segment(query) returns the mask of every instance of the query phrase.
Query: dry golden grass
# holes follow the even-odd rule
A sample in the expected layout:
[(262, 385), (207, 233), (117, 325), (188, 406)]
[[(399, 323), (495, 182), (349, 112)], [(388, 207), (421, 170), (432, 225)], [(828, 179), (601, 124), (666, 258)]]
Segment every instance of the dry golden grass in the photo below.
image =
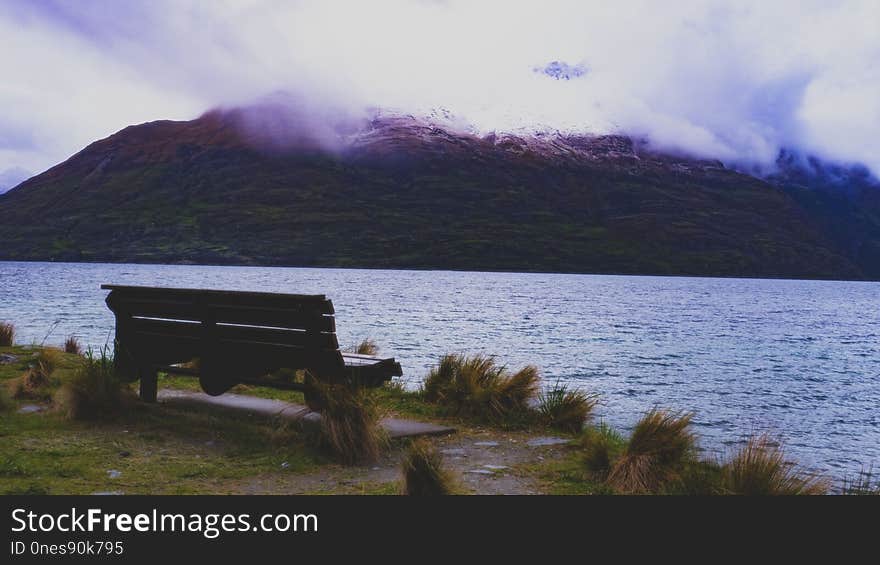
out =
[(612, 466), (607, 478), (607, 484), (617, 491), (625, 493), (649, 493), (656, 492), (666, 483), (677, 479), (684, 466), (692, 456), (695, 448), (696, 439), (690, 428), (692, 413), (674, 413), (655, 409), (648, 412), (636, 425), (625, 450)]
[(387, 441), (386, 435), (379, 424), (380, 416), (378, 407), (373, 397), (365, 388), (339, 384), (328, 384), (310, 378), (309, 383), (310, 390), (308, 396), (310, 409), (319, 412), (321, 416), (319, 433), (312, 438), (313, 443), (332, 452), (343, 464), (368, 464), (377, 461)]
[(82, 354), (82, 348), (80, 343), (75, 336), (69, 336), (65, 341), (64, 345), (64, 349), (65, 353), (78, 355)]
[(366, 338), (356, 345), (348, 349), (352, 352), (363, 355), (377, 355), (379, 351), (379, 347), (375, 341), (369, 338)]
[(840, 493), (844, 495), (867, 495), (880, 496), (880, 479), (874, 475), (873, 468), (869, 467), (866, 469), (862, 469), (854, 479), (844, 478)]
[(729, 493), (744, 495), (813, 495), (826, 494), (829, 490), (829, 484), (826, 479), (800, 470), (796, 465), (786, 459), (783, 449), (777, 439), (765, 434), (750, 437), (748, 441), (725, 465), (722, 472), (725, 490)]
[(62, 355), (60, 351), (50, 348), (43, 348), (38, 353), (30, 367), (18, 380), (14, 385), (14, 396), (18, 398), (40, 398), (47, 396), (46, 389), (57, 382), (53, 382), (53, 373), (62, 361)]
[(440, 404), (451, 409), (454, 413), (491, 421), (516, 420), (531, 412), (530, 402), (537, 396), (540, 381), (537, 368), (529, 366), (511, 374), (503, 367), (497, 365), (492, 357), (478, 354), (470, 357), (459, 355), (447, 355), (442, 358), (438, 366), (430, 372), (424, 384), (424, 398), (429, 402)]
[(0, 346), (8, 347), (14, 345), (14, 340), (15, 330), (13, 325), (9, 323), (0, 322)]
[(455, 481), (451, 472), (444, 468), (441, 454), (431, 442), (425, 439), (412, 441), (405, 454), (401, 465), (403, 478), (402, 485), (402, 494), (408, 495), (423, 496), (449, 495), (454, 493), (455, 487)]

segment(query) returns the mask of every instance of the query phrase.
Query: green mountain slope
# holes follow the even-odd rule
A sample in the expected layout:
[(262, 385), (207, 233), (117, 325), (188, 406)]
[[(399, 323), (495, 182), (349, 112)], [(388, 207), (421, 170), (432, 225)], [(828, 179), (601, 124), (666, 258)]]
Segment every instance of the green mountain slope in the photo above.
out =
[(378, 118), (332, 151), (305, 136), (275, 145), (242, 125), (239, 112), (215, 111), (189, 122), (161, 121), (130, 127), (89, 146), (61, 164), (0, 196), (0, 259), (329, 266), (827, 278), (880, 278), (878, 199), (854, 206), (849, 196), (834, 208), (825, 204), (828, 194), (786, 179), (774, 184), (726, 169), (719, 164), (652, 154), (634, 147), (628, 137), (471, 137), (405, 117)]

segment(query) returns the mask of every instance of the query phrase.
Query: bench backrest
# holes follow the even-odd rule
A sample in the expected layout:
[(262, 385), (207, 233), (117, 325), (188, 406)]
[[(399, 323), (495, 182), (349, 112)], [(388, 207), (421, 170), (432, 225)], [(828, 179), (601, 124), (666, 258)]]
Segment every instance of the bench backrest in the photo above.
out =
[(185, 362), (197, 357), (210, 365), (213, 371), (225, 373), (247, 371), (258, 377), (264, 371), (283, 367), (315, 369), (332, 377), (343, 372), (344, 365), (337, 338), (332, 302), (323, 295), (303, 295), (254, 292), (103, 285), (102, 289), (111, 290), (105, 302), (117, 317), (117, 342), (125, 345), (137, 363), (171, 364)]

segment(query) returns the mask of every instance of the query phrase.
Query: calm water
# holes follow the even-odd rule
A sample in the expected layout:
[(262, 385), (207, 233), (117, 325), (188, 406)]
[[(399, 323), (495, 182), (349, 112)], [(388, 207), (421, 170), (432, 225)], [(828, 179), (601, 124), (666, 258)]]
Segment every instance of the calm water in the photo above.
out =
[(60, 343), (71, 333), (92, 346), (102, 346), (111, 334), (114, 320), (105, 305), (100, 283), (115, 283), (327, 294), (335, 304), (340, 344), (350, 344), (369, 336), (403, 364), (407, 380), (416, 384), (443, 352), (482, 351), (495, 354), (513, 369), (530, 362), (541, 367), (546, 382), (562, 381), (602, 394), (601, 418), (622, 430), (631, 426), (642, 412), (653, 406), (695, 410), (704, 449), (722, 452), (750, 431), (771, 430), (782, 433), (792, 454), (807, 464), (840, 476), (880, 460), (880, 283), (566, 275), (230, 267), (25, 263), (0, 263), (0, 318), (16, 323), (19, 343)]

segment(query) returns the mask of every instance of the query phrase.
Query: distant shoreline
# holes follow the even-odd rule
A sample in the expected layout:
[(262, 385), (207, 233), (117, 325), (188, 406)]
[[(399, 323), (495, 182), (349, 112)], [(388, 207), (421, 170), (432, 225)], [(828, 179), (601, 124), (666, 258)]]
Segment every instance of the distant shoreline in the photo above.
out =
[(859, 279), (811, 277), (799, 278), (780, 276), (747, 276), (680, 274), (613, 272), (586, 272), (538, 270), (496, 270), (492, 269), (478, 270), (471, 269), (402, 267), (398, 268), (359, 266), (258, 264), (223, 263), (205, 263), (181, 261), (177, 262), (145, 261), (108, 261), (104, 260), (86, 261), (63, 261), (31, 259), (10, 259), (0, 258), (0, 263), (29, 263), (85, 265), (123, 265), (188, 266), (208, 267), (309, 269), (346, 270), (354, 271), (413, 272), (466, 273), (545, 275), (566, 275), (589, 276), (675, 278), (737, 280), (761, 280), (819, 282), (878, 283), (880, 279), (863, 278)]

